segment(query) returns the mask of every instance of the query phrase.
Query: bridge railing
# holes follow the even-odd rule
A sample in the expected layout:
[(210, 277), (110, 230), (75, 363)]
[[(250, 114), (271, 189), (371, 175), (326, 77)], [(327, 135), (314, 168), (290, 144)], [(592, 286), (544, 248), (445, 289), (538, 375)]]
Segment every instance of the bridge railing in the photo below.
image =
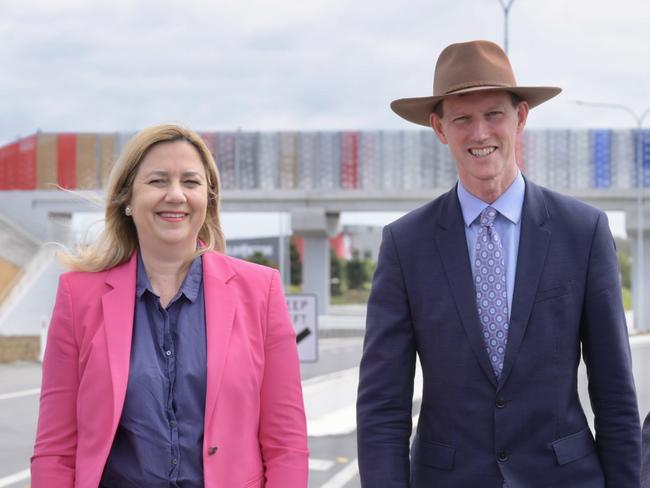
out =
[[(456, 181), (456, 169), (448, 149), (438, 141), (432, 131), (414, 131), (267, 132), (201, 132), (219, 167), (224, 190), (302, 190), (333, 191), (358, 189), (388, 191), (448, 188)], [(573, 129), (528, 130), (517, 140), (518, 161), (524, 172), (540, 184), (559, 189), (627, 189), (650, 185), (650, 130)], [(111, 167), (132, 133), (38, 133), (0, 148), (0, 190), (53, 189), (56, 185), (72, 189), (95, 189), (105, 187)]]

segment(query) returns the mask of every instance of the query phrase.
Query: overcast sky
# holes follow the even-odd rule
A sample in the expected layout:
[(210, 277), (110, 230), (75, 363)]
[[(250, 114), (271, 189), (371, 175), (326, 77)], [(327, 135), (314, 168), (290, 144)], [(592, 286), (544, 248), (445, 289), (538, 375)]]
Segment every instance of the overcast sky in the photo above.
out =
[[(481, 38), (503, 43), (503, 12), (498, 0), (295, 0), (179, 1), (1, 0), (0, 5), (0, 144), (40, 131), (130, 131), (164, 121), (180, 122), (198, 130), (290, 130), (385, 129), (416, 128), (391, 113), (388, 104), (394, 98), (431, 95), (434, 63), (441, 49), (450, 43)], [(562, 95), (532, 111), (528, 127), (629, 127), (635, 120), (624, 112), (575, 106), (569, 100), (580, 99), (626, 104), (639, 113), (650, 105), (650, 2), (643, 0), (514, 0), (510, 15), (510, 54), (519, 85), (557, 85), (565, 88)]]

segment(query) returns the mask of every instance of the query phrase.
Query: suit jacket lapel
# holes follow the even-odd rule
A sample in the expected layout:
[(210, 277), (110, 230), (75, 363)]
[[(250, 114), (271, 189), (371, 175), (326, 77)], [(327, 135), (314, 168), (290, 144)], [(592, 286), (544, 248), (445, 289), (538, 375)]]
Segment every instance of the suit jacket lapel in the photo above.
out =
[(236, 294), (228, 284), (229, 280), (234, 276), (234, 272), (224, 257), (217, 253), (205, 253), (203, 257), (204, 284), (206, 323), (207, 359), (207, 382), (205, 415), (206, 423), (212, 418), (219, 393), (229, 346), (236, 308)]
[(108, 349), (107, 353), (113, 388), (113, 423), (115, 428), (120, 418), (126, 391), (128, 379), (134, 315), (137, 255), (134, 251), (129, 261), (110, 270), (107, 275), (105, 282), (113, 289), (102, 296), (102, 305), (106, 339)]
[(543, 195), (540, 188), (526, 179), (526, 187), (522, 217), (521, 229), (514, 291), (507, 344), (503, 370), (500, 378), (499, 385), (503, 385), (511, 371), (522, 342), (529, 320), (541, 275), (543, 271), (551, 235), (550, 229), (544, 227), (548, 217), (548, 213)]
[(436, 234), (436, 242), (456, 306), (457, 310), (471, 346), (481, 367), (489, 380), (496, 388), (496, 379), (486, 352), (476, 305), (476, 299), (462, 214), (455, 189), (445, 195), (445, 203), (441, 209), (442, 216), (439, 220), (439, 228)]

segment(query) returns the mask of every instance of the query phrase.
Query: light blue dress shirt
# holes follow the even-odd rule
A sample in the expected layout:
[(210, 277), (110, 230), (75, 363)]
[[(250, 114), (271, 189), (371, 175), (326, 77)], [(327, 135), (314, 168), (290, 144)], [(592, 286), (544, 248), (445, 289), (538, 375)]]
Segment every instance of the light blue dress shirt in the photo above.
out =
[(457, 192), (465, 225), (465, 233), (473, 277), (475, 272), (475, 266), (474, 251), (480, 226), (478, 217), (485, 207), (492, 206), (498, 213), (495, 222), (495, 228), (502, 242), (506, 272), (506, 278), (508, 301), (508, 312), (510, 317), (511, 312), (521, 227), (521, 217), (525, 192), (525, 183), (522, 175), (519, 171), (514, 181), (508, 188), (496, 201), (491, 204), (486, 203), (466, 190), (460, 181), (458, 183)]

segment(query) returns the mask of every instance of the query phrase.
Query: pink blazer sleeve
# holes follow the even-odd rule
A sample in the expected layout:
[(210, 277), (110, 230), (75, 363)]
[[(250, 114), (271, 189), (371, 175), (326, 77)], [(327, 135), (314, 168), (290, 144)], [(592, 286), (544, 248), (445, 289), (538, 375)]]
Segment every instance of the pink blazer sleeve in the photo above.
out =
[(265, 364), (261, 395), (260, 427), (259, 436), (266, 477), (265, 488), (307, 488), (308, 476), (308, 454), (306, 424), (295, 333), (292, 327), (278, 272), (274, 271), (271, 281), (269, 293), (265, 342)]
[(78, 349), (74, 333), (71, 294), (66, 275), (60, 277), (55, 305), (50, 324), (45, 355), (43, 363), (43, 373), (39, 417), (34, 451), (31, 461), (31, 488), (73, 488), (75, 478), (75, 461), (77, 441), (76, 402), (79, 381), (78, 370)]

